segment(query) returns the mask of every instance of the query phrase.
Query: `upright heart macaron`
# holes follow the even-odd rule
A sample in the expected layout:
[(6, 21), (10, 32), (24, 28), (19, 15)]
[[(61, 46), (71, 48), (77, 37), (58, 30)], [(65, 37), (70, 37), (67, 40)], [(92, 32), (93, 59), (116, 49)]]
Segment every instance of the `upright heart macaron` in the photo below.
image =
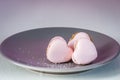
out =
[(71, 60), (73, 51), (70, 47), (68, 47), (67, 43), (62, 37), (58, 36), (57, 36), (53, 38), (52, 38), (49, 43), (48, 45), (46, 54), (47, 58), (50, 62), (57, 63), (61, 63), (66, 62), (70, 60)]

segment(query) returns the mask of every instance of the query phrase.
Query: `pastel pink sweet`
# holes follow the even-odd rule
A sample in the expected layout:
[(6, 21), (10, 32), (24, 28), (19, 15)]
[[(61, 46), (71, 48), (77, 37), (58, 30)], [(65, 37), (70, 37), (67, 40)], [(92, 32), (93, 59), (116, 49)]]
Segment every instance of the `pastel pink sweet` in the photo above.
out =
[(84, 32), (80, 32), (76, 34), (73, 39), (68, 42), (68, 46), (72, 48), (73, 50), (74, 48), (74, 43), (75, 45), (77, 41), (82, 38), (85, 38), (90, 40), (90, 38), (88, 34)]
[(73, 54), (72, 57), (73, 62), (77, 64), (88, 64), (95, 60), (96, 59), (98, 55), (97, 56), (97, 51), (95, 45), (94, 46), (93, 42), (86, 38), (81, 38), (83, 39), (79, 39), (77, 43)]
[(47, 55), (47, 59), (52, 62), (55, 63), (59, 63), (66, 62), (70, 60), (71, 60), (73, 51), (72, 50), (72, 49), (67, 46), (67, 42), (61, 37), (59, 36), (55, 36), (57, 37), (52, 38), (48, 46), (47, 50), (47, 54), (45, 55)]

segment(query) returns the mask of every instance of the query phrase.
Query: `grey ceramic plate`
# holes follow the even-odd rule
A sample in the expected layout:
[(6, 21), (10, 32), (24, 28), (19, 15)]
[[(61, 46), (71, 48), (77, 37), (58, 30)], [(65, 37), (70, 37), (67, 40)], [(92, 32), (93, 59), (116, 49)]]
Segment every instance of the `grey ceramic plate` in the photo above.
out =
[[(76, 28), (66, 28), (61, 27), (57, 28), (43, 28), (26, 31), (20, 33), (14, 34), (16, 35), (11, 36), (2, 42), (0, 49), (3, 56), (4, 57), (13, 63), (19, 66), (33, 70), (38, 71), (52, 73), (67, 73), (80, 72), (96, 68), (103, 65), (107, 63), (116, 57), (118, 54), (120, 46), (119, 45), (115, 40), (103, 34), (96, 32), (93, 31)], [(80, 31), (85, 32), (92, 36), (92, 38), (97, 49), (98, 53), (98, 58), (90, 64), (88, 65), (83, 66), (75, 64), (71, 61), (66, 63), (59, 64), (55, 64), (50, 62), (46, 59), (46, 50), (48, 43), (49, 42), (51, 38), (58, 35), (63, 37), (68, 41), (72, 34)]]

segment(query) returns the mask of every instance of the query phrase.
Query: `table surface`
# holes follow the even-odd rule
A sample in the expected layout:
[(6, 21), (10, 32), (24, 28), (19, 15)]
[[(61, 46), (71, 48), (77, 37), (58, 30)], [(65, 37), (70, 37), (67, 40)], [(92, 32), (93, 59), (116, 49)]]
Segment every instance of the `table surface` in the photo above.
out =
[[(21, 1), (23, 0), (9, 1), (1, 0), (0, 3), (0, 44), (5, 39), (10, 36), (16, 33), (23, 31), (37, 28), (50, 27), (73, 27), (91, 30), (103, 33), (115, 39), (120, 45), (120, 14), (120, 1), (118, 0), (58, 0), (42, 0), (36, 1), (38, 0), (32, 1), (33, 0), (26, 1), (28, 0)], [(97, 80), (95, 79), (102, 80), (116, 80), (120, 78), (120, 56), (119, 56), (114, 60), (110, 63), (102, 67), (89, 71), (82, 73), (63, 75), (57, 75), (41, 73), (34, 72), (17, 66), (10, 63), (5, 59), (1, 56), (0, 57), (0, 76), (1, 80), (38, 80), (42, 79), (49, 80), (68, 80), (66, 79), (73, 80)]]

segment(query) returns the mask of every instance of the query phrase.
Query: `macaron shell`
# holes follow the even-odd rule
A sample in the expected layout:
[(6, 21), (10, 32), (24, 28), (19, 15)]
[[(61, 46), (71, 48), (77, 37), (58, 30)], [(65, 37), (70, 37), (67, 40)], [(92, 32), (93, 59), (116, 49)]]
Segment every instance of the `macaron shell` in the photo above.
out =
[(68, 54), (67, 52), (65, 60), (69, 60), (68, 61), (72, 59), (73, 50), (70, 48), (68, 48)]
[(72, 39), (68, 42), (68, 46), (72, 48), (73, 49), (74, 49), (74, 45), (78, 40), (82, 38), (86, 38), (86, 39), (90, 40), (90, 38), (88, 34), (84, 32), (78, 32), (80, 33), (76, 33), (73, 38), (74, 39)]
[(88, 64), (93, 61), (97, 58), (97, 51), (95, 45), (92, 43), (93, 42), (87, 39), (83, 39), (85, 38), (78, 40), (76, 47), (72, 56), (72, 59), (74, 63), (79, 64)]
[(74, 51), (74, 45), (73, 47), (74, 43), (74, 40), (70, 40), (68, 43), (68, 46), (72, 48)]
[(56, 36), (54, 37), (50, 40), (50, 41), (48, 45), (49, 45), (55, 40), (62, 40), (66, 42), (61, 36)]
[(85, 38), (90, 40), (90, 38), (88, 34), (84, 32), (80, 32), (76, 34), (75, 39), (77, 39), (77, 40), (81, 38)]

